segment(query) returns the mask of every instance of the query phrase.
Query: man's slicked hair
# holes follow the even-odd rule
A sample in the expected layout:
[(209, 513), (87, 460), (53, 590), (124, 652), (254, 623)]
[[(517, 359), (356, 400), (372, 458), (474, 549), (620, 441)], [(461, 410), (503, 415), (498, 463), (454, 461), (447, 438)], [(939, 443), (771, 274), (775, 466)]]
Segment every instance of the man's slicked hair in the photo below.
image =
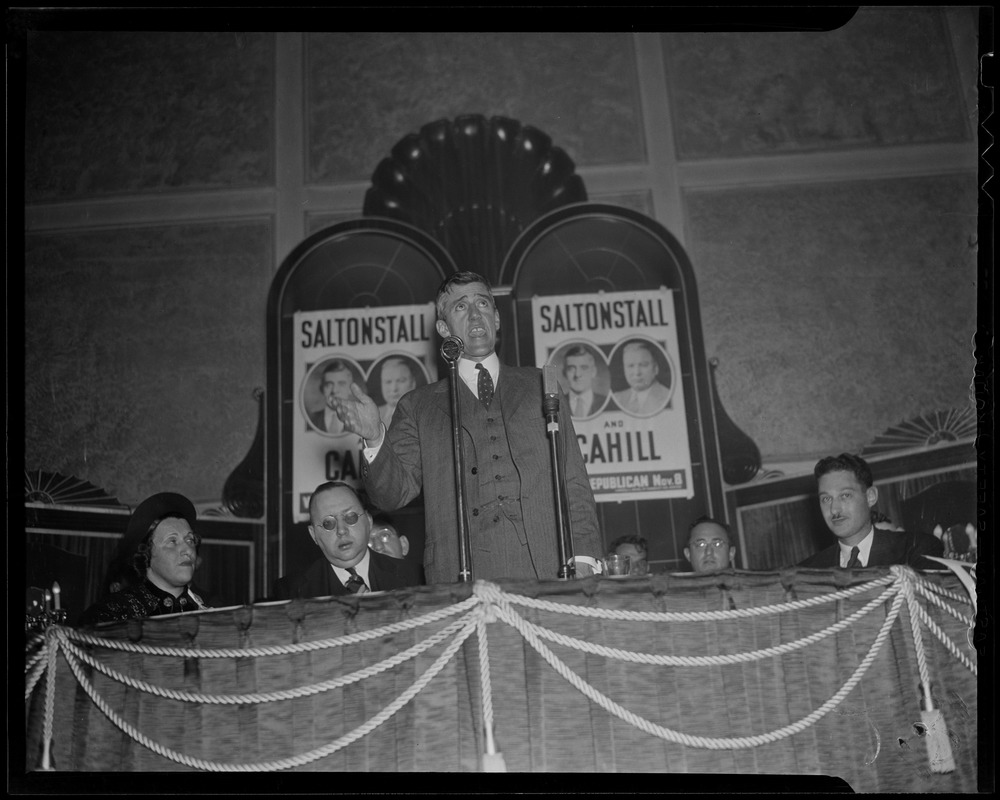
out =
[(366, 499), (360, 491), (346, 482), (340, 481), (328, 481), (321, 484), (315, 488), (310, 497), (308, 509), (311, 521), (312, 513), (315, 506), (315, 498), (324, 492), (337, 488), (347, 488), (356, 496), (364, 509), (367, 510), (367, 506)]
[(846, 453), (842, 453), (836, 456), (829, 456), (822, 459), (817, 463), (814, 469), (814, 474), (817, 481), (824, 475), (836, 471), (852, 472), (866, 490), (872, 487), (874, 482), (871, 468), (861, 457)]

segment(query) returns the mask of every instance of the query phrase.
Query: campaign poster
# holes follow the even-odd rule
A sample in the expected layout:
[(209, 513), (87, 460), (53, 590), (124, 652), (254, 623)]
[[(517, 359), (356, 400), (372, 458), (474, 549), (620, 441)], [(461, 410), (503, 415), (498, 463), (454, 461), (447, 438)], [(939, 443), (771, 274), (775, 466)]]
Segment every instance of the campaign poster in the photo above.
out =
[(345, 430), (333, 409), (333, 398), (350, 396), (350, 385), (354, 382), (374, 400), (387, 427), (400, 397), (408, 391), (437, 380), (437, 360), (434, 303), (420, 305), (299, 312), (294, 314), (294, 384), (297, 390), (293, 419), (294, 433), (292, 440), (294, 519), (308, 522), (308, 500), (316, 486), (331, 479), (361, 487), (362, 438)]
[(561, 413), (570, 413), (597, 502), (667, 498), (691, 498), (694, 494), (673, 291), (666, 288), (646, 291), (533, 297), (532, 308), (536, 364), (556, 366), (563, 394)]

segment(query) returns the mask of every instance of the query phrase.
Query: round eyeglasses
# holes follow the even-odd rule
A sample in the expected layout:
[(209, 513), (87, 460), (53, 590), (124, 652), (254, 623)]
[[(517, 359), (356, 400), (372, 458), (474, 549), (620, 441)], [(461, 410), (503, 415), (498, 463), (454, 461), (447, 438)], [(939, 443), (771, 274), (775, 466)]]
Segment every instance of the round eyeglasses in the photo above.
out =
[(332, 515), (328, 516), (320, 523), (321, 527), (329, 531), (333, 531), (338, 527), (337, 522), (338, 518), (343, 520), (344, 524), (349, 527), (355, 525), (362, 515), (355, 511), (350, 511), (340, 515)]
[(181, 542), (189, 548), (197, 550), (202, 540), (195, 533), (190, 533), (182, 537), (178, 537), (177, 534), (171, 533), (159, 543), (159, 547), (174, 549), (178, 547)]
[(394, 538), (394, 533), (385, 528), (379, 528), (371, 531), (370, 536), (370, 542), (374, 544), (376, 543), (387, 544)]

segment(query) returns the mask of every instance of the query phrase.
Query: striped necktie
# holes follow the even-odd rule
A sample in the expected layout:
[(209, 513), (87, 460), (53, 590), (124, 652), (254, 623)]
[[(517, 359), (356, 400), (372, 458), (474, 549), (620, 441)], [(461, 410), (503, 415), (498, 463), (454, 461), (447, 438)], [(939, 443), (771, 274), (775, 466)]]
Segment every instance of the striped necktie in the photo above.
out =
[(350, 573), (350, 577), (346, 584), (346, 587), (350, 593), (363, 593), (367, 590), (364, 580), (359, 576), (354, 568), (351, 567), (346, 569)]

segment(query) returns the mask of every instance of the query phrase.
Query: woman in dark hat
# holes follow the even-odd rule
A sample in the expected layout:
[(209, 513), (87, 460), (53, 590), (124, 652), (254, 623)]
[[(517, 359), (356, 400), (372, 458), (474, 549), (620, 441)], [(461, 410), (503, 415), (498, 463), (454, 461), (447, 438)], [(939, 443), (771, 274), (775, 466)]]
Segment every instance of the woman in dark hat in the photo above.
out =
[(82, 614), (77, 624), (86, 625), (197, 610), (209, 607), (190, 587), (197, 563), (199, 539), (192, 529), (196, 519), (196, 510), (190, 500), (180, 494), (164, 492), (152, 496), (143, 501), (132, 514), (112, 565), (107, 588), (110, 592)]

